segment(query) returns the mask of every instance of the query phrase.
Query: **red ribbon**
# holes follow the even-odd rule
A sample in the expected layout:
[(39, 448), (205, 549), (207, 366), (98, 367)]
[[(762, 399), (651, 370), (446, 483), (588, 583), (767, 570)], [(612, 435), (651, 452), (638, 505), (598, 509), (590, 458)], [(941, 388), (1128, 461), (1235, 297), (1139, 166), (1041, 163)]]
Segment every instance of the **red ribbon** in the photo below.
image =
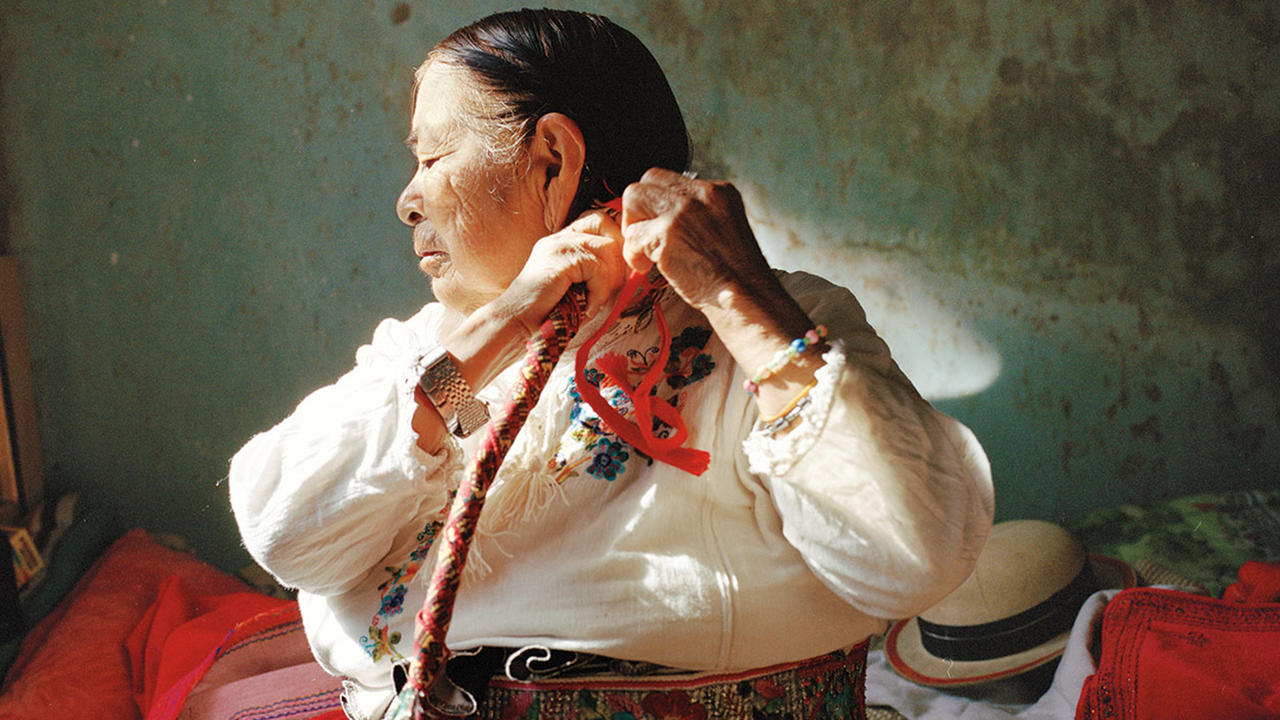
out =
[[(613, 432), (637, 450), (651, 458), (668, 464), (695, 475), (701, 475), (709, 465), (710, 455), (705, 451), (682, 446), (688, 435), (684, 419), (672, 404), (651, 393), (670, 357), (671, 335), (661, 308), (655, 304), (654, 317), (660, 332), (660, 348), (658, 356), (645, 373), (637, 386), (632, 387), (627, 379), (628, 363), (624, 357), (616, 353), (608, 353), (596, 359), (596, 367), (631, 400), (635, 421), (630, 421), (607, 402), (585, 377), (585, 369), (590, 351), (606, 331), (611, 328), (625, 308), (657, 287), (661, 283), (649, 280), (646, 273), (632, 271), (613, 308), (603, 324), (577, 351), (575, 361), (575, 379), (579, 394)], [(654, 435), (654, 417), (674, 429), (672, 434), (664, 438)], [(621, 212), (621, 198), (605, 203), (605, 208)]]

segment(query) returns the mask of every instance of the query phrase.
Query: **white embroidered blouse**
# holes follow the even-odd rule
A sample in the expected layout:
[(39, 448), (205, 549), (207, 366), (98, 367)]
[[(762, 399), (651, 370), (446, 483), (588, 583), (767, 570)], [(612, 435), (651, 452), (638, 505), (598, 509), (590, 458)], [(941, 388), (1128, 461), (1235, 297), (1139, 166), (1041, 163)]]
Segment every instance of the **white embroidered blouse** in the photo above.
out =
[[(541, 645), (692, 669), (743, 669), (816, 656), (883, 631), (887, 619), (913, 616), (961, 583), (975, 562), (993, 519), (990, 465), (972, 432), (920, 399), (850, 293), (810, 274), (784, 274), (783, 284), (814, 321), (826, 325), (831, 348), (796, 425), (771, 437), (762, 432), (752, 398), (740, 388), (744, 375), (702, 316), (671, 296), (660, 302), (672, 333), (672, 350), (657, 392), (679, 408), (689, 428), (688, 446), (710, 451), (711, 468), (699, 478), (641, 455), (603, 425), (575, 389), (571, 345), (509, 453), (489, 495), (456, 606), (448, 643), (453, 648)], [(319, 663), (355, 686), (361, 711), (375, 717), (392, 697), (392, 664), (413, 655), (413, 619), (423, 600), (433, 558), (433, 539), (445, 517), (450, 490), (456, 488), (482, 432), (430, 456), (417, 448), (411, 426), (415, 361), (436, 339), (444, 308), (432, 303), (407, 321), (384, 320), (342, 379), (307, 396), (286, 420), (252, 439), (231, 461), (230, 496), (243, 541), (254, 558), (285, 585), (297, 588), (308, 636)], [(592, 350), (624, 354), (638, 379), (657, 355), (658, 333), (650, 313), (621, 319)], [(495, 411), (502, 407), (514, 366), (478, 394)], [(600, 392), (625, 414), (630, 401), (606, 382)], [(600, 382), (589, 366), (587, 382)]]

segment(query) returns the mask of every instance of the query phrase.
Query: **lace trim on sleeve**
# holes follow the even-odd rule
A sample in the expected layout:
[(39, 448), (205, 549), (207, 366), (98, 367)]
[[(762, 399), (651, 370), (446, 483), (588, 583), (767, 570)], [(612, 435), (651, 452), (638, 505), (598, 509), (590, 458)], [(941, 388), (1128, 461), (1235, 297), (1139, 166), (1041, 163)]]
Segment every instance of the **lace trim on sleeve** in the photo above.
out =
[(758, 419), (743, 445), (751, 472), (762, 475), (777, 476), (787, 473), (815, 443), (823, 431), (832, 406), (835, 390), (847, 366), (842, 342), (837, 339), (823, 356), (824, 365), (815, 372), (816, 384), (809, 393), (809, 401), (800, 412), (799, 418), (789, 431), (780, 432), (772, 436), (763, 431), (762, 424)]

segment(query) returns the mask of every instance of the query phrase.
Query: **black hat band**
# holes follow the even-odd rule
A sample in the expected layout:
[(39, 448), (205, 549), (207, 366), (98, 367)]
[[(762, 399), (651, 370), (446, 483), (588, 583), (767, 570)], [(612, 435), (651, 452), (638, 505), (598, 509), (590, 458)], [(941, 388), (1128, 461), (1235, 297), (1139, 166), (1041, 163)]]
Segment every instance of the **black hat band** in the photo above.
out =
[(1097, 589), (1097, 583), (1089, 563), (1085, 562), (1081, 570), (1070, 583), (1036, 606), (1010, 617), (989, 623), (961, 626), (937, 624), (918, 618), (918, 624), (924, 649), (934, 656), (947, 660), (968, 661), (988, 660), (1011, 655), (1030, 649), (1070, 629), (1085, 599)]

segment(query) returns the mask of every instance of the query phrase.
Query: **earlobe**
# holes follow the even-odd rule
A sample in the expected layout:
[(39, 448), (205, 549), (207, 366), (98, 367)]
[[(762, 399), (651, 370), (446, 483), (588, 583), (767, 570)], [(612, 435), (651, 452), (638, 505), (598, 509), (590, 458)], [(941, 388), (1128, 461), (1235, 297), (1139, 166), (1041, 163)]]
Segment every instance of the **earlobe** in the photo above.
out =
[(531, 151), (531, 173), (540, 183), (539, 192), (543, 204), (544, 220), (549, 231), (558, 230), (571, 220), (567, 215), (576, 196), (585, 160), (585, 144), (580, 128), (571, 118), (560, 113), (549, 113), (539, 118), (535, 128)]

